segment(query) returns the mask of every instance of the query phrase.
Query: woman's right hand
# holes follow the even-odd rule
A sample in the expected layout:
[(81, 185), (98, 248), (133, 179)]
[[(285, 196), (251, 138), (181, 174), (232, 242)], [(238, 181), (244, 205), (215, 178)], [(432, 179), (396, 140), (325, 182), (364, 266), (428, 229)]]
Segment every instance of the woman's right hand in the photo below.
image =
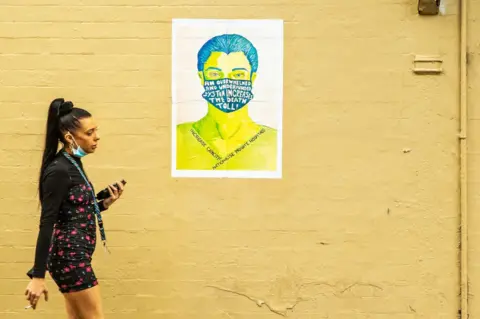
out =
[(48, 290), (46, 286), (45, 279), (43, 278), (33, 278), (28, 285), (25, 292), (26, 298), (30, 303), (33, 309), (36, 309), (37, 304), (43, 292), (45, 295), (45, 301), (48, 301)]

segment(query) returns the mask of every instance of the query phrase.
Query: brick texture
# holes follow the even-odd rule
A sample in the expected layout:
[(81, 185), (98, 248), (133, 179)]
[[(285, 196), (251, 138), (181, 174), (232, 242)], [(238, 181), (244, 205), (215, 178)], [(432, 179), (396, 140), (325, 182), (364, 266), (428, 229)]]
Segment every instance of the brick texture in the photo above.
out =
[[(91, 111), (99, 122), (102, 139), (97, 154), (84, 160), (97, 189), (120, 177), (129, 181), (123, 199), (103, 215), (113, 255), (106, 256), (99, 245), (93, 261), (101, 284), (106, 318), (219, 319), (266, 319), (284, 316), (297, 319), (453, 319), (458, 313), (458, 176), (457, 155), (458, 99), (458, 9), (456, 1), (446, 1), (447, 15), (432, 17), (418, 17), (414, 0), (243, 0), (78, 0), (0, 0), (0, 211), (0, 319), (21, 318), (53, 319), (65, 318), (62, 298), (50, 278), (51, 302), (42, 302), (36, 314), (24, 310), (24, 289), (28, 282), (24, 273), (32, 264), (39, 217), (36, 199), (36, 175), (39, 167), (47, 104), (60, 95)], [(284, 178), (280, 180), (178, 179), (170, 178), (171, 102), (171, 18), (280, 18), (285, 20)], [(413, 54), (441, 54), (446, 72), (440, 76), (416, 76), (412, 72)]]
[(468, 81), (469, 85), (468, 96), (468, 150), (468, 194), (469, 198), (468, 207), (469, 211), (468, 218), (468, 223), (469, 241), (468, 239), (469, 255), (468, 271), (469, 283), (469, 309), (470, 319), (476, 319), (480, 318), (480, 307), (479, 303), (480, 287), (480, 256), (479, 251), (480, 247), (478, 243), (480, 238), (480, 220), (478, 216), (478, 212), (480, 208), (480, 198), (479, 194), (480, 184), (480, 140), (479, 136), (480, 122), (480, 75), (479, 71), (480, 65), (480, 35), (478, 31), (480, 28), (480, 2), (471, 0), (468, 3), (468, 48), (469, 52)]

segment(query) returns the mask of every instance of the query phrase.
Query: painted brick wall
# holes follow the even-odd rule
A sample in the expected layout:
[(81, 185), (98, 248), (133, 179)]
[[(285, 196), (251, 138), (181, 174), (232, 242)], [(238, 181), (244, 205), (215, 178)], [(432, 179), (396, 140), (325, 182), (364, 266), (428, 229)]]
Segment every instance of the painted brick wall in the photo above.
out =
[[(32, 264), (39, 215), (35, 191), (47, 105), (52, 99), (60, 95), (93, 112), (101, 126), (102, 142), (96, 155), (84, 160), (97, 189), (118, 178), (128, 179), (128, 190), (121, 201), (104, 216), (113, 255), (105, 256), (99, 246), (93, 262), (101, 284), (107, 318), (218, 319), (256, 319), (277, 318), (283, 314), (299, 319), (392, 319), (455, 318), (458, 308), (457, 226), (458, 222), (457, 180), (458, 58), (457, 3), (447, 0), (447, 16), (417, 17), (415, 0), (244, 0), (79, 0), (0, 0), (0, 298), (0, 318), (64, 319), (63, 300), (50, 279), (51, 302), (41, 304), (36, 314), (24, 310), (25, 272)], [(171, 18), (280, 18), (285, 20), (284, 176), (282, 180), (170, 179)], [(442, 54), (446, 74), (439, 76), (416, 76), (411, 73), (413, 54)]]
[(468, 79), (469, 83), (468, 98), (468, 160), (468, 193), (469, 197), (468, 208), (468, 224), (469, 238), (468, 242), (469, 252), (468, 274), (469, 280), (469, 301), (470, 319), (476, 319), (480, 318), (480, 306), (479, 302), (480, 286), (480, 257), (479, 253), (480, 225), (480, 220), (478, 217), (478, 212), (480, 208), (480, 198), (479, 194), (480, 178), (480, 140), (479, 136), (480, 112), (479, 104), (480, 100), (480, 75), (479, 71), (480, 65), (480, 35), (478, 31), (480, 28), (480, 22), (479, 18), (480, 10), (480, 2), (471, 0), (468, 3), (468, 46), (469, 54)]

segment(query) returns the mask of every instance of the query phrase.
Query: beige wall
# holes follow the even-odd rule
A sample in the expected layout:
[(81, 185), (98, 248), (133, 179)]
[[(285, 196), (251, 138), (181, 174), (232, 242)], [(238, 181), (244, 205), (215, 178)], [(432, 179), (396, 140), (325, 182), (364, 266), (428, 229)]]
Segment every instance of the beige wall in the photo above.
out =
[(468, 92), (468, 129), (468, 191), (469, 199), (468, 204), (469, 214), (468, 212), (469, 234), (468, 244), (469, 250), (468, 270), (469, 284), (469, 305), (470, 319), (476, 319), (480, 318), (480, 306), (478, 297), (480, 294), (480, 249), (479, 243), (480, 237), (480, 220), (478, 213), (480, 206), (480, 121), (480, 108), (479, 104), (480, 100), (480, 31), (480, 1), (470, 0), (468, 4), (468, 45), (469, 55), (468, 78), (469, 89)]
[[(0, 2), (0, 177), (0, 318), (33, 318), (34, 314), (24, 311), (25, 271), (32, 265), (38, 220), (35, 191), (47, 104), (60, 95), (93, 112), (100, 123), (103, 141), (96, 155), (84, 161), (97, 188), (117, 178), (128, 179), (128, 190), (119, 204), (104, 215), (113, 255), (106, 257), (99, 246), (93, 264), (102, 285), (106, 318), (219, 319), (249, 319), (278, 318), (284, 312), (289, 318), (378, 319), (456, 318), (458, 307), (458, 177), (457, 154), (458, 102), (458, 9), (455, 1), (447, 1), (447, 16), (417, 17), (416, 1), (374, 0), (247, 0), (243, 1), (171, 0), (87, 0), (74, 2), (63, 0), (5, 0)], [(171, 18), (196, 18), (280, 18), (285, 20), (284, 175), (283, 180), (170, 179), (170, 64)], [(441, 54), (446, 72), (440, 76), (417, 76), (411, 72), (413, 54)], [(34, 318), (64, 318), (63, 301), (51, 279), (49, 289), (54, 292), (48, 304), (42, 303)]]

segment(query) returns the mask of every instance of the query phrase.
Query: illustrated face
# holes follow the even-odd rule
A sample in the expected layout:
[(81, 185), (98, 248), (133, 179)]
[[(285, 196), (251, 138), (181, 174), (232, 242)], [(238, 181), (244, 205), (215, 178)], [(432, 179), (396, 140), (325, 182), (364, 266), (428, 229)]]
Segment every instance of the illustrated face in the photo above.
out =
[(252, 82), (255, 80), (256, 74), (251, 72), (251, 66), (247, 58), (243, 52), (233, 52), (229, 54), (222, 52), (213, 52), (205, 63), (204, 66), (204, 71), (198, 73), (201, 80), (202, 85), (204, 85), (204, 81), (209, 80), (218, 80), (226, 78), (234, 80), (251, 80)]

